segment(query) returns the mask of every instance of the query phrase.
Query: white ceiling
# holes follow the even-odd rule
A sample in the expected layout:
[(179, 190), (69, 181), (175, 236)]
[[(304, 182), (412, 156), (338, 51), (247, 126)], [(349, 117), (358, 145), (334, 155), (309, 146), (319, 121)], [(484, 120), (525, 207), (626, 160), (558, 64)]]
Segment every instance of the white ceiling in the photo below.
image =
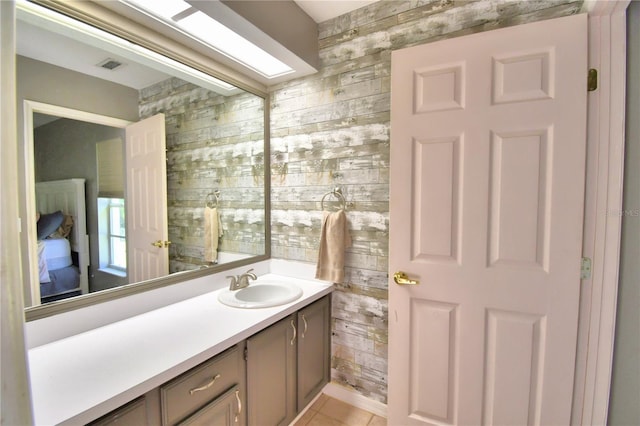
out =
[(320, 23), (347, 13), (375, 2), (376, 0), (294, 0), (316, 23)]

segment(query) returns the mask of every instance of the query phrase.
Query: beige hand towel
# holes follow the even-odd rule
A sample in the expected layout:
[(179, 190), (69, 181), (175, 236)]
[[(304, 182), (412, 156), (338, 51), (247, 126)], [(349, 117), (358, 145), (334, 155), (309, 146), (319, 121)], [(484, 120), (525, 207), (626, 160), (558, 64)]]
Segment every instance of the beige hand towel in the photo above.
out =
[(351, 245), (351, 238), (348, 231), (346, 213), (342, 210), (332, 213), (324, 212), (321, 233), (320, 245), (316, 273), (315, 278), (336, 283), (341, 283), (344, 279), (345, 249)]
[(205, 207), (205, 227), (204, 256), (206, 262), (217, 262), (219, 238), (223, 236), (223, 230), (220, 218), (220, 214), (216, 208)]

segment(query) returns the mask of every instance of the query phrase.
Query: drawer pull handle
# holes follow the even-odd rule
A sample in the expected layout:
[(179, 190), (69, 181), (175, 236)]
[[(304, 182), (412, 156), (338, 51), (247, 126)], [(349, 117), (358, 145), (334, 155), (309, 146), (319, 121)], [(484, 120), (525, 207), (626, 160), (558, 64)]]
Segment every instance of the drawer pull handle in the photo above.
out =
[(237, 401), (237, 413), (235, 417), (235, 422), (237, 423), (239, 419), (239, 417), (242, 411), (242, 405), (241, 400), (239, 396), (239, 390), (237, 390), (236, 389), (235, 394)]
[(203, 386), (196, 388), (192, 389), (188, 392), (192, 395), (198, 392), (205, 390), (209, 388), (214, 384), (216, 380), (220, 378), (221, 376), (220, 374), (216, 374), (210, 381), (210, 382)]
[(290, 345), (294, 345), (296, 340), (297, 332), (296, 327), (294, 321), (295, 320), (291, 320), (291, 324), (293, 331), (293, 336), (291, 342), (290, 340)]
[(302, 314), (302, 318), (304, 326), (303, 331), (301, 336), (304, 340), (307, 330), (307, 322), (304, 314)]

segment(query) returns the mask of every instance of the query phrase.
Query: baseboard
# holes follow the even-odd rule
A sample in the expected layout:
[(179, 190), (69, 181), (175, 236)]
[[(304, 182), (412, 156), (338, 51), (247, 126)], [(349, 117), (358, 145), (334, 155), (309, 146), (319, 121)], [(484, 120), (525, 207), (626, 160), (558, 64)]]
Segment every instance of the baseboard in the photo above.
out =
[(353, 406), (367, 411), (382, 417), (387, 417), (387, 405), (383, 403), (370, 399), (346, 387), (330, 382), (323, 388), (322, 393), (333, 398), (340, 400)]
[(322, 396), (322, 392), (319, 392), (307, 405), (307, 406), (302, 409), (302, 410), (289, 425), (290, 426), (297, 424), (299, 420), (303, 417), (312, 405)]

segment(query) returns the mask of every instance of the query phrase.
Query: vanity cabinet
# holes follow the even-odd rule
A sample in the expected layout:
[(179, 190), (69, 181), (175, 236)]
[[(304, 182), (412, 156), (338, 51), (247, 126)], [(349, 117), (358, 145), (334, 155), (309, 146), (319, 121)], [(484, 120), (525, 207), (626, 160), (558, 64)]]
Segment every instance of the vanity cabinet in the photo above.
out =
[(253, 336), (247, 340), (247, 406), (248, 424), (252, 426), (273, 425), (288, 425), (296, 416), (321, 390), (329, 380), (330, 368), (330, 300), (328, 296), (295, 313)]
[(246, 372), (244, 357), (245, 341), (216, 356), (135, 400), (115, 410), (92, 423), (93, 426), (190, 425), (241, 426), (246, 424), (245, 396)]
[(210, 359), (97, 420), (91, 424), (104, 426), (177, 425), (237, 426), (250, 425), (265, 426), (288, 425), (297, 415), (322, 389), (330, 380), (330, 296), (326, 296), (307, 306)]

